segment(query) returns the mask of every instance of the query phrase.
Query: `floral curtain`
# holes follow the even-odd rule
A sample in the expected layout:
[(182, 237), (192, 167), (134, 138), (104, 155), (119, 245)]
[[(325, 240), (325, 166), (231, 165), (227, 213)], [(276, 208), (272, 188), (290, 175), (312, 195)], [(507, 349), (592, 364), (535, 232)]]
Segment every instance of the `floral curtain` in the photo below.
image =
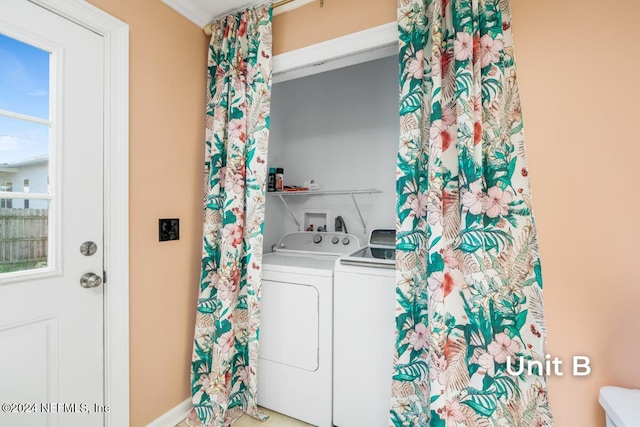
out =
[(529, 361), (545, 361), (545, 326), (542, 301), (542, 285), (536, 231), (532, 212), (521, 113), (511, 32), (509, 0), (398, 0), (398, 18), (400, 38), (400, 109), (401, 133), (397, 172), (397, 334), (392, 391), (391, 426), (553, 426), (547, 398), (547, 383), (544, 373), (535, 368), (528, 374)]
[(208, 72), (204, 190), (204, 227), (201, 282), (198, 302), (192, 365), (191, 384), (194, 408), (188, 420), (191, 426), (229, 426), (244, 412), (258, 419), (266, 418), (258, 409), (256, 399), (256, 374), (260, 317), (260, 296), (267, 151), (268, 144), (271, 82), (271, 5), (265, 5), (230, 15), (213, 23), (208, 59)]

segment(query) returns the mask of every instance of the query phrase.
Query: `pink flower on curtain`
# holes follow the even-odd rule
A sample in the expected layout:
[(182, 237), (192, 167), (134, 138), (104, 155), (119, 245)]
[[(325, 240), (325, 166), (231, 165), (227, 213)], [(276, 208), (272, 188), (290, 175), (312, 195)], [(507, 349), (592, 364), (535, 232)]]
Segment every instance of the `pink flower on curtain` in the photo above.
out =
[(254, 79), (259, 70), (256, 66), (252, 66), (249, 62), (246, 65), (246, 83), (250, 85), (253, 84)]
[(244, 121), (240, 119), (234, 119), (229, 122), (229, 131), (230, 135), (241, 140), (242, 142), (246, 141), (246, 125)]
[(467, 421), (466, 417), (462, 411), (462, 407), (460, 403), (456, 400), (451, 400), (443, 409), (443, 418), (447, 423), (452, 422), (459, 423), (463, 423)]
[(242, 243), (243, 227), (238, 224), (230, 224), (225, 226), (222, 231), (225, 242), (235, 248)]
[(220, 351), (224, 353), (228, 352), (234, 347), (235, 339), (235, 334), (233, 330), (232, 330), (223, 334), (218, 338), (217, 343), (220, 347)]
[(442, 119), (444, 123), (448, 126), (450, 126), (456, 123), (457, 118), (454, 111), (450, 105), (445, 105), (442, 110)]
[(209, 376), (203, 376), (202, 383), (202, 388), (207, 394), (211, 394), (208, 392), (210, 392), (211, 382), (209, 378)]
[(218, 291), (218, 297), (225, 299), (232, 297), (237, 290), (237, 284), (233, 280), (229, 280), (225, 278), (220, 278), (215, 286)]
[(241, 194), (244, 192), (245, 186), (245, 179), (244, 175), (240, 173), (237, 173), (233, 175), (233, 176), (231, 184), (231, 188), (235, 194)]
[(446, 265), (450, 268), (457, 268), (459, 264), (459, 262), (452, 247), (447, 247), (443, 254), (443, 258)]
[(454, 53), (456, 60), (463, 61), (471, 57), (473, 52), (473, 39), (471, 35), (465, 32), (458, 32), (454, 41)]
[[(221, 123), (225, 123), (227, 120), (228, 111), (224, 108), (219, 106), (215, 106), (217, 107), (214, 107), (213, 122), (218, 124)], [(207, 132), (212, 132), (208, 128)]]
[(511, 203), (513, 199), (513, 195), (510, 191), (505, 191), (495, 185), (489, 189), (486, 197), (483, 198), (482, 204), (487, 216), (491, 218), (494, 218), (499, 216), (508, 214), (509, 210), (509, 203)]
[(411, 60), (408, 66), (408, 71), (412, 78), (416, 79), (420, 79), (423, 77), (424, 69), (424, 50), (420, 50), (416, 52), (415, 59)]
[(478, 363), (485, 373), (491, 377), (495, 376), (495, 362), (494, 358), (491, 354), (487, 353), (483, 353), (478, 359)]
[(424, 324), (420, 323), (415, 326), (414, 330), (409, 333), (409, 342), (415, 350), (419, 350), (423, 348), (428, 348), (428, 328)]
[(501, 40), (496, 40), (492, 38), (487, 34), (486, 34), (480, 38), (480, 56), (481, 66), (485, 67), (493, 62), (496, 62), (500, 57), (500, 53), (503, 48), (504, 44)]
[(483, 204), (483, 195), (479, 181), (475, 181), (469, 185), (469, 190), (465, 192), (462, 197), (462, 204), (468, 209), (470, 214), (477, 215), (482, 212)]
[(444, 272), (440, 271), (435, 271), (428, 277), (427, 281), (429, 289), (431, 292), (430, 299), (435, 302), (442, 302), (444, 299), (444, 288), (443, 286), (445, 278), (444, 276)]
[[(212, 270), (207, 273), (207, 280), (211, 283), (217, 283), (219, 279), (219, 276), (216, 270)], [(209, 266), (207, 266), (207, 268), (212, 268)]]
[(412, 214), (417, 218), (425, 217), (427, 210), (428, 198), (426, 194), (418, 193), (413, 199), (410, 205), (412, 210)]
[(449, 295), (453, 289), (454, 285), (454, 281), (452, 276), (448, 273), (441, 271), (436, 271), (429, 276), (427, 280), (428, 285), (431, 292), (431, 299), (436, 302), (443, 302), (445, 297)]
[(430, 138), (433, 142), (436, 147), (441, 147), (443, 151), (446, 151), (449, 147), (452, 141), (452, 137), (448, 130), (448, 125), (441, 120), (435, 120), (432, 124), (430, 130)]
[(521, 349), (519, 342), (512, 340), (509, 336), (504, 333), (499, 333), (494, 337), (494, 341), (489, 344), (487, 348), (489, 352), (498, 363), (504, 363), (507, 361), (507, 357), (511, 357), (512, 361), (515, 356)]

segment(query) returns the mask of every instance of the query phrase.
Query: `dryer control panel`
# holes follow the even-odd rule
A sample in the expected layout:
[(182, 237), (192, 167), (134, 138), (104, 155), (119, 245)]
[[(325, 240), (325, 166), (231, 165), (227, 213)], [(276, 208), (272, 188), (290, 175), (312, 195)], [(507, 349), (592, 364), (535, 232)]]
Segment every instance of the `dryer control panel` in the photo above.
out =
[(361, 246), (359, 239), (355, 236), (350, 234), (338, 232), (294, 232), (287, 234), (281, 238), (277, 246), (277, 251), (307, 252), (337, 255), (345, 254), (357, 249)]

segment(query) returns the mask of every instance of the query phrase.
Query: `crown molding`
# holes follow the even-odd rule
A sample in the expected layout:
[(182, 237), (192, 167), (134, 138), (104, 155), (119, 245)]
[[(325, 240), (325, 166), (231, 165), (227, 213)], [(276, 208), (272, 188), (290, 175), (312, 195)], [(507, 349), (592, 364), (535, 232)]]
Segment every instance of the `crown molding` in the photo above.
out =
[[(224, 15), (233, 12), (238, 6), (244, 4), (228, 0), (225, 2), (209, 3), (204, 0), (162, 0), (162, 2), (173, 9), (200, 28), (204, 28), (206, 25)], [(315, 1), (316, 0), (295, 0), (287, 4), (279, 7), (272, 12), (276, 15), (290, 11)], [(245, 8), (264, 3), (264, 0), (258, 0), (256, 1), (249, 1), (249, 3), (241, 7)], [(211, 5), (211, 8), (205, 8), (206, 5)], [(225, 4), (232, 8), (224, 7)]]
[(169, 6), (199, 27), (202, 28), (212, 21), (212, 16), (211, 16), (195, 2), (190, 0), (162, 0), (162, 2)]

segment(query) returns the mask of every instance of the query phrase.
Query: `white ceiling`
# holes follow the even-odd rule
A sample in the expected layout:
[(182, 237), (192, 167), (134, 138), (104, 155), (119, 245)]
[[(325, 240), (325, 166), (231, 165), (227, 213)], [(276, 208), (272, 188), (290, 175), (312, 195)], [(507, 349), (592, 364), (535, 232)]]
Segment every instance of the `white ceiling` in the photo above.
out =
[[(243, 9), (249, 6), (265, 3), (265, 0), (161, 0), (166, 4), (191, 21), (199, 27), (202, 28), (215, 19), (223, 16), (235, 11)], [(290, 3), (280, 7), (276, 10), (274, 10), (274, 14), (285, 12), (296, 8), (315, 0), (295, 0)]]

